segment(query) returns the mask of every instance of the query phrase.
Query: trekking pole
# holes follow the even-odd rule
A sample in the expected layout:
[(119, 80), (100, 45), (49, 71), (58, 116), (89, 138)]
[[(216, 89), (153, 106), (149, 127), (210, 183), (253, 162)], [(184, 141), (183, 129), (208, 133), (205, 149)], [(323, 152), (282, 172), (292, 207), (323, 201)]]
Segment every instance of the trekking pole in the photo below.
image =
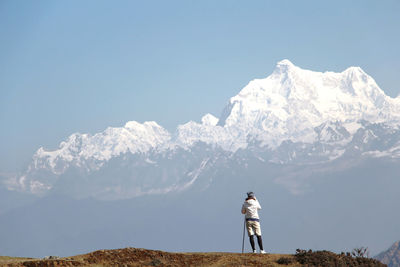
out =
[(242, 253), (244, 253), (244, 247), (245, 233), (245, 225), (246, 221), (244, 220), (243, 232), (242, 247)]

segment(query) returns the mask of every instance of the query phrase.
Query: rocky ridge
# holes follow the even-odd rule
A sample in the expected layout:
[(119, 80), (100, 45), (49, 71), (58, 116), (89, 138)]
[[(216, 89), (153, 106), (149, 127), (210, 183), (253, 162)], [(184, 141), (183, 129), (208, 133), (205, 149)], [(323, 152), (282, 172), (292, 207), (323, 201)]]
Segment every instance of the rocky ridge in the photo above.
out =
[(387, 250), (377, 255), (375, 258), (385, 264), (389, 267), (400, 267), (400, 241), (397, 241)]

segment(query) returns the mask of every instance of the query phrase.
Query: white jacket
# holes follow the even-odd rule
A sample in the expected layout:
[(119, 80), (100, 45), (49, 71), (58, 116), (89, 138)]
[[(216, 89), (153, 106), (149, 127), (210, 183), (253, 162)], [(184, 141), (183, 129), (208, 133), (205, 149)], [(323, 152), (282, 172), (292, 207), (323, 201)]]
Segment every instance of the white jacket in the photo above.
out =
[(259, 219), (258, 210), (261, 209), (261, 205), (259, 204), (258, 200), (254, 199), (247, 199), (242, 206), (242, 213), (245, 214), (245, 218)]

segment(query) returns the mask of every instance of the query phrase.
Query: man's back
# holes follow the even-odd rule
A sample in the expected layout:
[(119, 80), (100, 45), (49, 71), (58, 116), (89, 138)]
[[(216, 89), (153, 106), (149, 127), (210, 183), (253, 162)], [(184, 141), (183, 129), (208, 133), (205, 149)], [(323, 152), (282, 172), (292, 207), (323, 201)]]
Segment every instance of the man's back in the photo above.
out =
[(246, 220), (248, 218), (259, 219), (258, 210), (262, 208), (261, 207), (257, 199), (253, 198), (247, 198), (242, 207), (242, 213), (245, 214), (247, 214), (245, 216)]

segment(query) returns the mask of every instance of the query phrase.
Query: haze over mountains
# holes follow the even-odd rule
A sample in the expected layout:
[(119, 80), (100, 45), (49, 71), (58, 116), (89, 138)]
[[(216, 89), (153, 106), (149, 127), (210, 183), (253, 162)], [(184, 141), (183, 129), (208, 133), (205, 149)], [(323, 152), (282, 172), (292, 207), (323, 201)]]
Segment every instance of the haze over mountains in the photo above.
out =
[[(242, 220), (239, 209), (246, 190), (254, 190), (264, 208), (262, 215), (268, 250), (291, 252), (298, 247), (315, 249), (350, 250), (356, 246), (368, 246), (376, 253), (387, 247), (396, 235), (400, 236), (398, 207), (400, 182), (400, 97), (392, 98), (386, 95), (371, 77), (358, 67), (351, 67), (339, 73), (303, 70), (287, 60), (278, 62), (272, 74), (266, 78), (253, 80), (226, 104), (219, 118), (207, 113), (199, 122), (191, 121), (178, 127), (172, 134), (155, 122), (127, 122), (123, 127), (109, 128), (95, 135), (75, 133), (59, 144), (59, 149), (51, 151), (39, 147), (25, 173), (2, 179), (9, 200), (22, 199), (18, 207), (0, 213), (0, 238), (9, 242), (7, 246), (0, 244), (0, 248), (12, 254), (19, 251), (17, 228), (12, 225), (30, 216), (40, 221), (37, 212), (44, 213), (43, 218), (54, 215), (56, 209), (63, 207), (55, 225), (48, 221), (46, 226), (30, 226), (35, 233), (24, 232), (25, 238), (33, 242), (42, 241), (43, 248), (24, 247), (25, 256), (43, 254), (46, 248), (54, 250), (56, 254), (81, 253), (73, 244), (81, 243), (84, 250), (135, 243), (147, 248), (184, 251), (235, 250), (238, 245)], [(187, 223), (183, 230), (197, 229), (190, 238), (181, 236), (183, 229), (175, 227), (182, 218)], [(147, 234), (140, 231), (145, 226), (153, 229), (150, 242)], [(222, 240), (210, 243), (216, 236), (223, 236)], [(61, 245), (59, 239), (68, 239)]]

